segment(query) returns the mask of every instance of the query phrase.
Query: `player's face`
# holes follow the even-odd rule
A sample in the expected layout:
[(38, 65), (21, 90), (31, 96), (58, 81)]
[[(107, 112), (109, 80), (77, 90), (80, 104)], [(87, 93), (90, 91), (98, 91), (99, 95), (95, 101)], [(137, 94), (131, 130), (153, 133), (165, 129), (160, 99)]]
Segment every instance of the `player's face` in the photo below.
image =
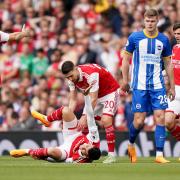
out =
[(79, 80), (79, 73), (77, 69), (75, 68), (67, 74), (65, 75), (65, 79), (66, 78), (71, 81), (75, 83), (76, 82)]
[(144, 23), (146, 31), (151, 32), (152, 32), (156, 31), (158, 20), (159, 19), (155, 16), (151, 16), (153, 17), (145, 17), (144, 19)]
[(174, 35), (178, 44), (180, 44), (180, 28), (179, 28), (174, 31)]
[(85, 143), (83, 144), (79, 147), (79, 148), (82, 154), (83, 155), (87, 157), (88, 155), (89, 148), (90, 149), (94, 147), (92, 146), (94, 145)]

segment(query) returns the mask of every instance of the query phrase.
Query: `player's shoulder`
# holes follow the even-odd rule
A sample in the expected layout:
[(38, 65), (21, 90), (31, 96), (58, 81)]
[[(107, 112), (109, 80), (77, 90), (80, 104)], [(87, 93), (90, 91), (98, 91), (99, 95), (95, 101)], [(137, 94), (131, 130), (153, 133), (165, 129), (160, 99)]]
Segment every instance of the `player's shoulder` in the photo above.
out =
[(176, 44), (173, 46), (173, 50), (178, 49), (180, 49), (180, 44)]
[(89, 73), (87, 72), (91, 73), (95, 72), (103, 68), (99, 65), (97, 64), (84, 64), (82, 65), (78, 65), (78, 68), (80, 68), (82, 72), (86, 72)]
[(135, 43), (139, 41), (140, 40), (144, 39), (145, 37), (143, 31), (135, 31), (137, 32), (132, 32), (129, 37), (129, 40), (133, 41)]
[(130, 35), (130, 37), (136, 38), (137, 37), (141, 37), (142, 36), (143, 38), (144, 33), (143, 35), (143, 31), (135, 31), (137, 32), (132, 32)]
[(166, 41), (164, 42), (169, 41), (168, 37), (164, 34), (160, 32), (159, 31), (157, 38), (162, 41)]
[(83, 65), (78, 65), (78, 68), (83, 69), (87, 69), (92, 68), (91, 64), (81, 64)]

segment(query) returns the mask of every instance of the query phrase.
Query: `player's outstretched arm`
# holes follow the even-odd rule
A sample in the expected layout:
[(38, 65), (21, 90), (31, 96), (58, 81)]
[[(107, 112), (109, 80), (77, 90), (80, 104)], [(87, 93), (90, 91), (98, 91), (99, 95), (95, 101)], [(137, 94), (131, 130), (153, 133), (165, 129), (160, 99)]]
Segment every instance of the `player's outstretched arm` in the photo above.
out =
[(96, 125), (96, 123), (94, 117), (94, 113), (91, 103), (91, 98), (88, 94), (88, 96), (85, 96), (85, 109), (87, 117), (87, 123), (89, 131), (89, 135), (92, 141), (96, 143), (99, 142), (99, 134), (98, 129)]
[(25, 37), (31, 37), (30, 32), (31, 31), (24, 26), (26, 25), (23, 25), (22, 30), (21, 32), (10, 33), (9, 36), (9, 40), (7, 41), (16, 41), (20, 40)]
[(122, 64), (122, 68), (123, 82), (121, 86), (121, 88), (124, 92), (128, 92), (130, 88), (128, 83), (129, 81), (129, 63), (132, 56), (129, 54), (125, 52), (124, 52), (122, 56), (123, 56)]

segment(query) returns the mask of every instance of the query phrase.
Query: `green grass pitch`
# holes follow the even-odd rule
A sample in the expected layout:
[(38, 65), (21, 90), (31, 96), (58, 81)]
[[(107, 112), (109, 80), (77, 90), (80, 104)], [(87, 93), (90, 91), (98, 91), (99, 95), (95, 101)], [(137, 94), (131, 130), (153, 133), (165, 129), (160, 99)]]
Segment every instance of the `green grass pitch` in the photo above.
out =
[(171, 163), (165, 164), (158, 164), (154, 163), (154, 158), (139, 158), (138, 163), (134, 164), (129, 163), (128, 157), (118, 158), (117, 162), (113, 164), (102, 164), (103, 158), (95, 163), (87, 164), (80, 164), (50, 163), (45, 161), (35, 160), (31, 159), (30, 157), (14, 158), (7, 156), (0, 156), (0, 179), (3, 180), (180, 180), (180, 163), (177, 158), (170, 158)]

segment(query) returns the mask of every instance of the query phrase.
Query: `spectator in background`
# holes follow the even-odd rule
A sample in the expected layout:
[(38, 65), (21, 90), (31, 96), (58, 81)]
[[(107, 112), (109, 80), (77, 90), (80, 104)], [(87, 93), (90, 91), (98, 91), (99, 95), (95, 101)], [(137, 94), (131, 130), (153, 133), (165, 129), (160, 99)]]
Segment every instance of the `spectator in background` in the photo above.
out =
[(44, 76), (48, 68), (48, 60), (44, 53), (44, 50), (41, 48), (37, 50), (37, 54), (36, 56), (33, 60), (32, 65), (32, 76), (36, 79), (37, 77), (37, 79), (43, 76), (43, 74)]
[(114, 40), (112, 34), (108, 32), (104, 33), (103, 34), (101, 40), (100, 38), (101, 45), (102, 43), (103, 50), (101, 54), (100, 55), (100, 60), (104, 67), (115, 77), (116, 73), (117, 73), (117, 69), (119, 62), (118, 54), (117, 53), (115, 48), (113, 48), (114, 44), (116, 43), (112, 42), (117, 40)]
[(0, 66), (1, 70), (0, 70), (2, 77), (2, 79), (4, 82), (7, 81), (14, 79), (18, 80), (19, 76), (20, 60), (18, 56), (15, 53), (12, 46), (8, 45), (5, 46), (3, 46), (4, 58), (1, 62), (1, 68)]
[(77, 64), (79, 65), (84, 64), (86, 64), (91, 63), (89, 64), (97, 63), (96, 61), (97, 57), (96, 59), (97, 55), (96, 52), (93, 51), (89, 49), (89, 43), (87, 38), (84, 38), (82, 41), (82, 43), (79, 43), (76, 48), (77, 48), (77, 50), (79, 54), (79, 56)]
[(23, 75), (26, 71), (30, 76), (32, 72), (32, 65), (34, 57), (34, 55), (30, 52), (29, 45), (28, 43), (24, 43), (22, 47), (22, 53), (20, 55), (20, 74), (22, 78), (23, 76)]
[(18, 114), (14, 112), (11, 117), (12, 117), (13, 124), (14, 124), (10, 129), (10, 131), (19, 131), (34, 130), (39, 129), (38, 126), (37, 121), (34, 121), (34, 120), (30, 115), (29, 109), (27, 109), (24, 107), (22, 107), (19, 113), (19, 116)]

